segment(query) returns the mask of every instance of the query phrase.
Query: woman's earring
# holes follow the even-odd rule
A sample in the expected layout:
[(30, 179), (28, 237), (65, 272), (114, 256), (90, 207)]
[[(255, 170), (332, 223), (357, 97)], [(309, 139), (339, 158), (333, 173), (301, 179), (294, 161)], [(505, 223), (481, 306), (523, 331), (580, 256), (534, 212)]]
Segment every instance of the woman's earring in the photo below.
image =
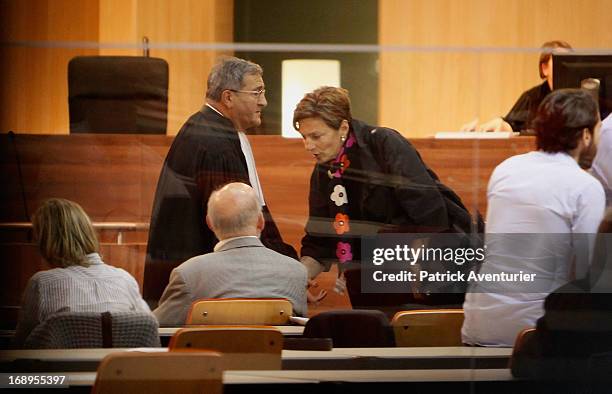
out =
[(346, 141), (346, 136), (342, 135), (341, 137), (341, 141), (344, 142)]

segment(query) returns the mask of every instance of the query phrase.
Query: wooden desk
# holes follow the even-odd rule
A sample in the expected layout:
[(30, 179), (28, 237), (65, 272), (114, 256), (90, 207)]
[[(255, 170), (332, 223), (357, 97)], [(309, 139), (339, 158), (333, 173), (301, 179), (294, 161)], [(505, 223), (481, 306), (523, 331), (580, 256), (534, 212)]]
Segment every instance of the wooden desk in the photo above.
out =
[[(506, 368), (513, 349), (505, 348), (446, 347), (444, 348), (336, 348), (330, 351), (302, 351), (282, 350), (283, 370), (358, 370), (443, 369)], [(55, 349), (51, 350), (16, 350), (1, 352), (0, 357), (0, 372), (10, 371), (29, 372), (40, 371), (49, 372), (68, 371), (79, 372), (96, 370), (99, 363), (105, 356), (111, 353), (131, 349), (78, 349), (64, 350)], [(167, 351), (167, 348), (150, 348), (149, 351)]]
[[(345, 394), (352, 391), (359, 392), (375, 391), (417, 393), (487, 394), (491, 393), (500, 394), (526, 394), (590, 392), (588, 384), (583, 382), (539, 382), (512, 378), (509, 370), (505, 368), (498, 369), (451, 369), (386, 371), (374, 370), (355, 371), (351, 370), (273, 371), (225, 371), (223, 375), (224, 394), (267, 393), (265, 394), (310, 393), (315, 392)], [(96, 372), (60, 372), (67, 377), (69, 387), (62, 389), (61, 393), (90, 393), (96, 377)], [(597, 392), (609, 392), (609, 386), (600, 385)], [(49, 393), (57, 393), (57, 389), (50, 389)], [(41, 389), (36, 389), (39, 394)]]
[[(493, 392), (497, 394), (508, 393), (541, 393), (541, 391), (533, 390), (534, 384), (528, 381), (513, 379), (508, 369), (467, 370), (461, 369), (443, 370), (364, 371), (338, 370), (333, 371), (323, 370), (301, 371), (225, 371), (223, 375), (223, 394), (267, 393), (310, 393), (315, 392), (344, 394), (351, 391), (362, 392), (375, 391), (408, 392), (441, 392), (457, 394), (463, 393), (476, 394)], [(95, 382), (96, 372), (64, 372), (70, 385), (66, 390), (73, 392), (88, 393)]]
[[(174, 137), (153, 135), (106, 134), (38, 135), (16, 135), (13, 144), (6, 135), (0, 135), (0, 177), (4, 190), (0, 197), (0, 222), (20, 222), (27, 220), (26, 211), (31, 215), (44, 199), (51, 197), (67, 198), (80, 203), (95, 223), (116, 222), (149, 223), (156, 185), (163, 161)], [(298, 249), (308, 211), (307, 205), (310, 176), (314, 163), (299, 139), (285, 139), (280, 136), (256, 136), (249, 137), (253, 149), (259, 175), (267, 203), (285, 240)], [(486, 211), (486, 186), (494, 167), (510, 156), (534, 150), (534, 137), (518, 137), (505, 140), (455, 140), (411, 139), (412, 143), (426, 162), (440, 177), (441, 181), (456, 191), (470, 210)], [(26, 230), (19, 234), (7, 233), (8, 229), (0, 229), (0, 305), (18, 306), (27, 280), (37, 271), (48, 267), (42, 261)], [(120, 246), (116, 241), (119, 235), (115, 229), (101, 229), (100, 235), (105, 262), (126, 269), (142, 284), (148, 231), (139, 228), (123, 233)], [(326, 310), (349, 306), (347, 298), (329, 291), (327, 296), (314, 311)], [(332, 290), (335, 279), (334, 274), (324, 274), (319, 277), (320, 287)], [(17, 169), (15, 146), (21, 162), (21, 178)], [(26, 203), (24, 207), (21, 190), (23, 185)]]
[[(296, 326), (289, 325), (285, 326), (271, 326), (277, 329), (282, 333), (284, 337), (301, 337), (303, 332), (304, 328), (303, 326)], [(159, 334), (162, 346), (167, 346), (171, 338), (177, 330), (178, 330), (182, 327), (159, 327)], [(15, 330), (0, 330), (0, 349), (8, 349), (8, 348), (13, 336), (15, 335)]]
[[(285, 338), (297, 338), (301, 337), (304, 330), (304, 326), (297, 326), (288, 325), (284, 326), (271, 326), (277, 329), (282, 333)], [(177, 330), (183, 327), (160, 327), (159, 330), (160, 341), (162, 346), (168, 346), (171, 338)]]
[[(248, 384), (301, 384), (308, 383), (312, 384), (327, 383), (412, 382), (458, 382), (481, 381), (507, 381), (514, 380), (509, 369), (483, 369), (479, 370), (471, 369), (437, 369), (435, 370), (365, 370), (361, 371), (347, 370), (339, 370), (329, 371), (325, 370), (295, 371), (225, 371), (223, 375), (224, 385)], [(96, 376), (96, 372), (66, 372), (67, 378), (70, 386), (92, 386)]]
[[(107, 355), (115, 352), (128, 351), (141, 351), (167, 352), (168, 348), (153, 348), (139, 349), (114, 348), (110, 349), (73, 349), (13, 350), (0, 352), (0, 371), (37, 372), (68, 371), (79, 372), (96, 370), (101, 360)], [(298, 368), (305, 365), (310, 365), (312, 370), (313, 363), (323, 362), (325, 368), (339, 362), (345, 362), (358, 359), (358, 356), (343, 354), (335, 349), (331, 351), (298, 351), (282, 350), (283, 368)]]
[[(301, 336), (304, 330), (304, 326), (292, 325), (285, 325), (281, 326), (270, 326), (280, 331), (285, 337), (296, 336)], [(165, 337), (173, 337), (174, 333), (183, 327), (159, 327), (159, 333), (160, 337), (164, 338)], [(188, 328), (190, 326), (187, 326), (184, 328)]]

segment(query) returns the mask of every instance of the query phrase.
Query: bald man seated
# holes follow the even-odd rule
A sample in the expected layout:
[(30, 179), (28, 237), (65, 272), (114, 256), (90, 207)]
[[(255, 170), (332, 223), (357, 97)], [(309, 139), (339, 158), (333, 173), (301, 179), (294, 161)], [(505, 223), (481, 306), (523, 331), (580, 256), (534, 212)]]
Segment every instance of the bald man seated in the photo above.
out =
[(178, 326), (184, 324), (192, 302), (204, 298), (286, 298), (292, 303), (295, 314), (305, 316), (307, 312), (306, 292), (307, 280), (306, 270), (300, 262), (265, 247), (259, 239), (265, 222), (257, 195), (251, 187), (243, 183), (230, 183), (213, 192), (209, 198), (206, 223), (220, 241), (216, 245), (213, 252), (191, 258), (174, 269), (171, 274), (169, 283), (160, 299), (158, 308), (153, 311), (161, 326)]

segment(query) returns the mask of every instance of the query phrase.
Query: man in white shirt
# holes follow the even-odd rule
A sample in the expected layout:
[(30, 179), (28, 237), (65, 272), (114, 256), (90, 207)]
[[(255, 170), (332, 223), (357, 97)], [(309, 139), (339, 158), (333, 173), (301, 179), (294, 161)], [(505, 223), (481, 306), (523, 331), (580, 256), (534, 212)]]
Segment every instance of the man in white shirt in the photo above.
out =
[(543, 302), (546, 295), (573, 278), (586, 276), (591, 255), (593, 237), (604, 214), (605, 200), (602, 185), (578, 164), (589, 167), (596, 153), (601, 124), (596, 103), (588, 93), (573, 88), (552, 92), (541, 104), (533, 124), (536, 133), (537, 151), (509, 158), (495, 169), (489, 182), (486, 233), (486, 259), (479, 273), (500, 274), (535, 274), (532, 282), (472, 282), (464, 304), (465, 318), (462, 330), (463, 341), (469, 344), (489, 346), (513, 346), (516, 336), (522, 329), (534, 326), (536, 321), (543, 313)]
[(612, 206), (612, 115), (610, 113), (602, 123), (600, 140), (598, 146), (597, 154), (593, 163), (592, 170), (593, 175), (600, 180), (606, 194), (606, 204), (608, 207)]
[(306, 270), (301, 263), (265, 247), (259, 239), (265, 223), (257, 194), (251, 187), (243, 183), (231, 183), (212, 193), (208, 203), (207, 223), (220, 241), (214, 246), (214, 252), (191, 258), (173, 270), (170, 276), (170, 281), (160, 300), (159, 307), (153, 311), (161, 326), (176, 326), (184, 324), (191, 304), (200, 298), (286, 298), (292, 303), (295, 314), (306, 316), (307, 311), (306, 300)]

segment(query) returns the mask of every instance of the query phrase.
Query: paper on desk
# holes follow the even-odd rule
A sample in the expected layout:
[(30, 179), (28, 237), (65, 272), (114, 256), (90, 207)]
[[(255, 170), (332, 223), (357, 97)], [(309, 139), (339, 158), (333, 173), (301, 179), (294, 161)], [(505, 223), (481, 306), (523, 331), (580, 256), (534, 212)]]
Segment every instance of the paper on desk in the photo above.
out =
[(307, 318), (292, 316), (289, 319), (291, 323), (293, 323), (298, 325), (305, 326), (309, 319)]
[(444, 132), (439, 132), (435, 134), (435, 139), (506, 139), (518, 134), (520, 133), (516, 133), (507, 131), (491, 132), (472, 132), (450, 131)]
[(148, 352), (152, 353), (161, 352), (168, 352), (168, 348), (166, 347), (143, 347), (139, 348), (132, 348), (127, 351), (140, 352)]

